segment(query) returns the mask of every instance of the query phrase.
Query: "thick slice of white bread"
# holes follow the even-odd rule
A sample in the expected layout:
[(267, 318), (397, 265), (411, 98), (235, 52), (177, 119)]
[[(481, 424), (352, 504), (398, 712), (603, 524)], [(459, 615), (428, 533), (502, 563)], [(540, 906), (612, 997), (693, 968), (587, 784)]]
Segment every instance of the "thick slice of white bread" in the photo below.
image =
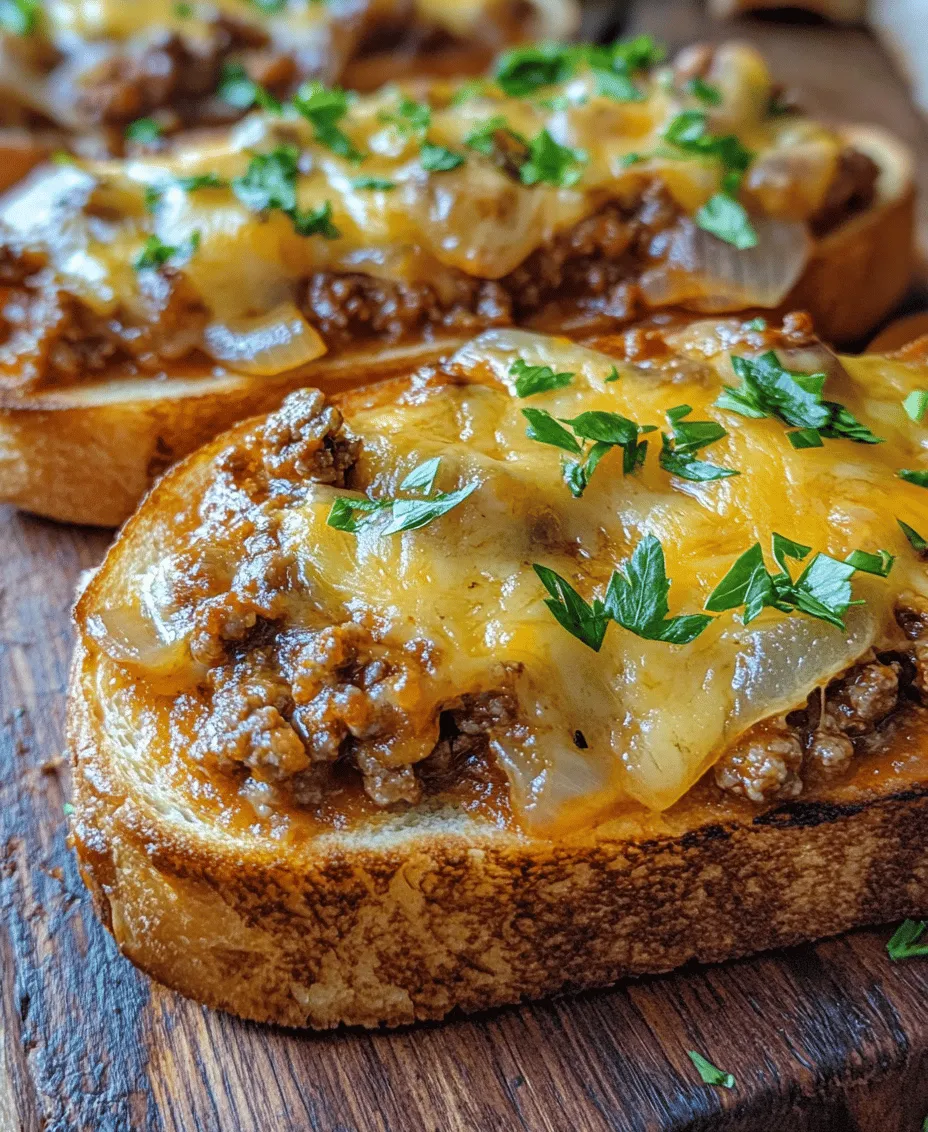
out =
[[(102, 917), (126, 956), (161, 982), (212, 1006), (254, 1019), (292, 1026), (395, 1025), (567, 990), (605, 985), (624, 976), (666, 971), (692, 960), (712, 962), (928, 911), (928, 717), (917, 708), (880, 751), (867, 756), (841, 781), (808, 790), (797, 800), (758, 807), (699, 782), (661, 814), (631, 803), (602, 822), (550, 839), (520, 831), (518, 825), (437, 798), (398, 813), (382, 812), (291, 839), (262, 835), (245, 822), (207, 819), (190, 794), (169, 788), (158, 766), (171, 761), (172, 747), (151, 757), (134, 716), (122, 706), (146, 684), (104, 662), (94, 636), (95, 617), (133, 597), (140, 571), (174, 550), (179, 516), (189, 515), (215, 474), (215, 461), (253, 426), (247, 422), (183, 461), (163, 478), (125, 528), (78, 602), (68, 721), (76, 810), (72, 831), (82, 871)], [(344, 399), (350, 422), (352, 404), (389, 399), (387, 392), (361, 391)]]
[[(292, 389), (311, 384), (330, 390), (368, 383), (437, 359), (465, 341), (467, 334), (415, 342), (387, 348), (371, 346), (355, 354), (323, 358), (303, 369), (271, 379), (229, 374), (166, 380), (80, 382), (70, 387), (23, 394), (0, 392), (0, 500), (63, 521), (112, 526), (123, 522), (156, 476), (173, 462), (245, 416), (273, 409)], [(882, 169), (875, 206), (851, 219), (818, 242), (803, 277), (783, 309), (809, 309), (822, 339), (839, 342), (862, 336), (893, 307), (908, 286), (913, 270), (914, 191), (911, 154), (899, 142), (879, 130), (855, 126), (842, 131), (847, 143), (869, 154)], [(601, 321), (587, 332), (604, 334), (610, 328)], [(571, 325), (570, 333), (583, 336), (584, 327)]]
[(104, 733), (95, 705), (93, 664), (80, 650), (74, 662), (69, 733), (79, 817), (73, 829), (85, 882), (123, 954), (160, 982), (204, 1003), (251, 1019), (291, 1026), (394, 1025), (442, 1017), (455, 1008), (472, 1011), (562, 991), (606, 985), (624, 976), (667, 971), (691, 960), (712, 962), (839, 933), (856, 926), (926, 913), (928, 904), (928, 740), (900, 766), (887, 757), (875, 784), (853, 784), (756, 815), (749, 806), (688, 803), (644, 824), (639, 814), (556, 842), (533, 840), (448, 808), (368, 821), (346, 833), (321, 836), (300, 849), (244, 846), (219, 828), (205, 826), (156, 793), (133, 788), (120, 766), (132, 758), (131, 737)]

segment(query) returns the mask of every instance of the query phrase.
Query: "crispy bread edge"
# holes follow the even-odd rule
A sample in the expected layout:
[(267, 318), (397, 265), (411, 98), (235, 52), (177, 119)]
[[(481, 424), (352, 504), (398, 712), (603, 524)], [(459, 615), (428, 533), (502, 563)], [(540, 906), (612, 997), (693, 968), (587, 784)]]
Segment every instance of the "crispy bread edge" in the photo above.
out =
[(103, 732), (91, 692), (92, 658), (77, 648), (69, 704), (69, 744), (76, 783), (73, 834), (82, 873), (101, 916), (124, 954), (156, 980), (210, 1006), (254, 1020), (294, 1027), (391, 1026), (507, 1004), (558, 992), (605, 986), (623, 977), (668, 971), (690, 961), (714, 962), (928, 911), (928, 781), (847, 803), (796, 802), (744, 820), (711, 820), (670, 836), (645, 839), (607, 826), (558, 842), (534, 840), (452, 811), (424, 811), (402, 826), (327, 835), (299, 848), (249, 843), (192, 821), (162, 800), (132, 792), (119, 763), (128, 756)]
[[(111, 398), (90, 405), (80, 386), (0, 404), (0, 500), (57, 520), (115, 527), (129, 515), (149, 486), (166, 467), (245, 416), (272, 411), (291, 390), (315, 383), (331, 391), (411, 371), (452, 351), (467, 338), (450, 336), (442, 340), (322, 361), (301, 372), (275, 379), (227, 378), (186, 397), (169, 396), (170, 383), (162, 383), (157, 395), (144, 398), (121, 395), (116, 387)], [(914, 196), (911, 155), (903, 145), (879, 130), (857, 127), (844, 131), (847, 140), (875, 156), (884, 171), (879, 204), (819, 242), (804, 276), (782, 309), (808, 309), (812, 314), (821, 338), (838, 343), (862, 336), (901, 298), (912, 276), (914, 249)]]

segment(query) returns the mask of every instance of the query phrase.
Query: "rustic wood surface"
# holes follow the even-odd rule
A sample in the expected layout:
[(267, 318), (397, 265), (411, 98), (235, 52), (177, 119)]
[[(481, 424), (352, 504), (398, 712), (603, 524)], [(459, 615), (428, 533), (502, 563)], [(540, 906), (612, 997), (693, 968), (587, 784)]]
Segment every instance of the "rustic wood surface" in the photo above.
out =
[[(307, 1036), (251, 1025), (198, 1007), (149, 982), (118, 955), (111, 939), (95, 920), (65, 841), (66, 769), (59, 758), (69, 646), (68, 608), (79, 573), (99, 561), (108, 541), (103, 533), (65, 528), (0, 509), (0, 1132), (53, 1132), (445, 1132), (519, 1129), (528, 1132), (698, 1132), (920, 1132), (928, 1107), (928, 961), (890, 964), (885, 953), (886, 927), (758, 959), (625, 984), (611, 990), (391, 1033)], [(809, 104), (844, 117), (888, 124), (913, 143), (928, 181), (928, 136), (885, 56), (863, 32), (751, 22), (736, 29), (763, 45), (780, 73), (810, 93)], [(650, 28), (674, 43), (701, 36), (706, 28), (694, 6), (650, 0), (633, 13), (633, 26)], [(703, 1086), (686, 1056), (694, 1048), (738, 1077), (732, 1091)], [(922, 205), (922, 237), (928, 246), (928, 215)]]

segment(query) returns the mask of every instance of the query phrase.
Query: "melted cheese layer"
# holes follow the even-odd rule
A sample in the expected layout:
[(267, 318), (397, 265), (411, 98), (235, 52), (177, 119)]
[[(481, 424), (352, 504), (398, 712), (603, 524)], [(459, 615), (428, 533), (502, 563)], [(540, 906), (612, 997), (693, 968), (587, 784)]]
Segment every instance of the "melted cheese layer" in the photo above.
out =
[[(157, 316), (149, 273), (132, 267), (150, 235), (178, 251), (169, 261), (219, 323), (258, 317), (296, 299), (305, 277), (317, 271), (356, 272), (402, 282), (429, 283), (442, 295), (453, 295), (457, 279), (502, 279), (548, 242), (612, 201), (631, 209), (651, 182), (660, 181), (681, 211), (691, 216), (722, 186), (723, 167), (716, 158), (688, 156), (669, 147), (662, 137), (670, 121), (684, 109), (705, 108), (712, 132), (735, 135), (756, 156), (741, 193), (758, 220), (759, 247), (741, 252), (692, 226), (666, 250), (671, 273), (643, 281), (644, 292), (654, 306), (702, 298), (702, 310), (730, 310), (753, 304), (776, 305), (800, 275), (809, 249), (806, 222), (822, 204), (843, 145), (840, 136), (805, 118), (768, 116), (771, 78), (756, 52), (743, 46), (719, 48), (709, 77), (720, 93), (720, 106), (707, 108), (668, 81), (669, 69), (638, 79), (644, 99), (620, 103), (599, 94), (596, 75), (588, 70), (531, 98), (509, 97), (496, 87), (454, 106), (455, 87), (436, 82), (431, 89), (432, 120), (427, 139), (466, 158), (452, 171), (428, 173), (421, 163), (422, 138), (383, 119), (397, 111), (401, 92), (391, 89), (358, 99), (338, 125), (366, 157), (361, 164), (339, 156), (318, 141), (310, 124), (291, 110), (284, 117), (254, 116), (229, 133), (183, 145), (163, 155), (45, 170), (0, 207), (6, 242), (47, 254), (57, 284), (98, 313), (144, 323)], [(227, 187), (186, 191), (177, 180), (211, 173), (227, 182), (244, 175), (252, 156), (294, 144), (301, 154), (295, 195), (301, 211), (330, 205), (338, 238), (298, 235), (290, 218), (278, 209), (254, 212)], [(568, 188), (548, 183), (522, 184), (466, 143), (472, 132), (497, 115), (528, 140), (547, 130), (556, 141), (581, 153), (582, 177)], [(357, 187), (358, 178), (381, 178), (396, 187), (388, 190)], [(147, 213), (143, 196), (154, 188), (161, 202)]]

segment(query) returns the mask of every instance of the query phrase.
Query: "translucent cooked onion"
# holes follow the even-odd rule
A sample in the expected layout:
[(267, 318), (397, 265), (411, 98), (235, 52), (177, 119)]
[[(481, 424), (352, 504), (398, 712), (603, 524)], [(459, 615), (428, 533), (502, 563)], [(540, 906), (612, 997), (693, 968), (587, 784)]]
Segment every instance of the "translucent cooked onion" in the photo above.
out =
[(167, 639), (160, 636), (154, 623), (136, 607), (126, 605), (112, 608), (93, 616), (88, 624), (89, 634), (104, 653), (120, 664), (155, 681), (168, 680), (179, 686), (199, 679), (205, 670), (191, 658), (186, 637)]
[(431, 251), (439, 261), (476, 277), (499, 279), (515, 269), (541, 242), (544, 235), (542, 194), (515, 182), (493, 167), (475, 160), (469, 160), (466, 167), (423, 182), (416, 205), (421, 214), (423, 231)]
[(813, 690), (824, 685), (856, 662), (874, 644), (879, 627), (873, 615), (865, 605), (850, 609), (846, 617), (847, 633), (807, 617), (791, 616), (769, 625), (749, 626), (733, 631), (741, 646), (732, 683), (735, 698), (729, 731), (739, 732), (761, 720), (801, 706)]
[(206, 327), (204, 334), (204, 347), (211, 357), (237, 371), (256, 376), (272, 376), (295, 369), (325, 355), (327, 348), (320, 334), (307, 321), (294, 304), (285, 302), (264, 315), (212, 323)]
[(763, 218), (753, 221), (759, 242), (753, 248), (741, 250), (698, 227), (689, 220), (683, 220), (671, 234), (667, 257), (662, 264), (644, 273), (640, 286), (650, 306), (685, 305), (691, 309), (711, 313), (754, 306), (774, 308), (783, 301), (801, 277), (811, 250), (811, 240), (805, 224)]

